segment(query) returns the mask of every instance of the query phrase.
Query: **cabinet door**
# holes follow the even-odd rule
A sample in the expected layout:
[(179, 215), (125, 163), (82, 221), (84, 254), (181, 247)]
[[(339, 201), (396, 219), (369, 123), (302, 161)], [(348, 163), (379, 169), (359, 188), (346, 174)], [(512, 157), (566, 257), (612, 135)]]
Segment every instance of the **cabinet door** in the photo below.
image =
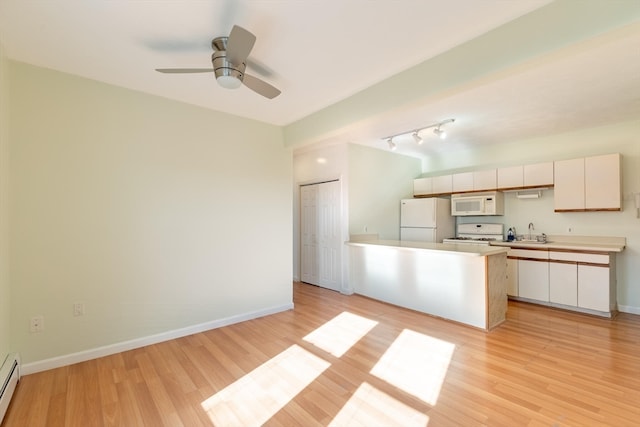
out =
[(497, 180), (496, 169), (492, 169), (488, 170), (485, 170), (473, 172), (473, 189), (476, 191), (491, 190), (495, 190), (497, 187)]
[(432, 186), (434, 194), (448, 194), (452, 193), (452, 174), (447, 174), (449, 175), (436, 176), (432, 178)]
[(473, 191), (473, 172), (466, 172), (464, 173), (457, 173), (452, 175), (452, 182), (453, 192)]
[(507, 295), (512, 296), (519, 296), (518, 289), (518, 259), (513, 259), (507, 258)]
[(545, 260), (538, 261), (530, 260), (518, 260), (518, 287), (519, 297), (535, 300), (549, 302), (549, 262)]
[(546, 186), (554, 185), (554, 166), (553, 162), (545, 162), (529, 165), (525, 165), (523, 169), (524, 185), (525, 187)]
[(609, 267), (605, 266), (595, 266), (578, 264), (578, 306), (584, 308), (596, 310), (605, 312), (609, 312), (611, 303), (610, 298)]
[(577, 306), (577, 299), (578, 291), (577, 282), (578, 278), (577, 263), (563, 263), (550, 261), (549, 266), (549, 296), (550, 302), (572, 306)]
[(497, 185), (498, 189), (503, 189), (522, 188), (524, 184), (523, 177), (523, 166), (516, 166), (512, 167), (498, 168), (497, 171)]
[(431, 177), (424, 178), (420, 178), (414, 179), (413, 192), (414, 196), (423, 195), (429, 195), (433, 194), (432, 189), (432, 181), (433, 181)]
[(585, 179), (584, 158), (556, 161), (554, 164), (554, 203), (555, 211), (572, 210), (583, 210), (585, 206)]
[(597, 156), (585, 158), (585, 209), (592, 209), (621, 210), (621, 191), (620, 154), (615, 154)]

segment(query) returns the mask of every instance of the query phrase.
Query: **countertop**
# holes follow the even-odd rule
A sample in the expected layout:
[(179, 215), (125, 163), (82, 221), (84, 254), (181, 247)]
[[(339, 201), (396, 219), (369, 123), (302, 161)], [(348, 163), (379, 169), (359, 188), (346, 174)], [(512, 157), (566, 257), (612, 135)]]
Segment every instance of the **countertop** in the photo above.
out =
[(590, 236), (548, 235), (546, 243), (526, 242), (520, 241), (490, 242), (491, 246), (498, 247), (504, 247), (528, 249), (552, 250), (554, 249), (584, 251), (611, 252), (622, 252), (626, 245), (626, 238), (622, 237)]
[(364, 240), (362, 241), (348, 241), (344, 243), (353, 246), (381, 246), (392, 247), (411, 250), (420, 250), (438, 252), (447, 252), (470, 256), (487, 256), (507, 252), (509, 248), (494, 246), (488, 246), (461, 244), (450, 244), (392, 240)]

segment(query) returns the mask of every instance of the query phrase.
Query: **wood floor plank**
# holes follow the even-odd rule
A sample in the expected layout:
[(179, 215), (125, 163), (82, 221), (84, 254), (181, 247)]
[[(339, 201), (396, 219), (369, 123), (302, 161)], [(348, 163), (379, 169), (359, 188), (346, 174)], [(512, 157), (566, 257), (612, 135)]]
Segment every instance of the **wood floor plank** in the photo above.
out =
[[(488, 426), (637, 426), (640, 410), (640, 316), (622, 313), (612, 320), (518, 302), (510, 302), (506, 322), (489, 333), (356, 295), (348, 296), (310, 285), (293, 283), (295, 309), (78, 364), (22, 377), (2, 427), (27, 426), (214, 426), (214, 419), (224, 426), (264, 424), (269, 426), (316, 425), (376, 425)], [(397, 372), (378, 373), (379, 364), (404, 333), (426, 338), (429, 345), (406, 360), (421, 364), (440, 363), (446, 371), (435, 388), (437, 398), (431, 402), (393, 377), (407, 366), (396, 366)], [(372, 321), (375, 325), (341, 354), (333, 353), (321, 343), (306, 341), (306, 336), (346, 312)], [(309, 376), (311, 383), (290, 387), (302, 372), (269, 363), (284, 354), (313, 359), (328, 368)], [(421, 388), (438, 377), (427, 377), (423, 369), (410, 370)], [(446, 363), (430, 354), (438, 351), (438, 345), (453, 349)], [(245, 393), (242, 384), (247, 378), (261, 397)], [(293, 359), (286, 359), (303, 370), (309, 365)], [(215, 413), (207, 412), (207, 403), (215, 402)], [(280, 369), (276, 375), (263, 369)], [(220, 394), (231, 386), (233, 393)], [(415, 351), (407, 347), (400, 354)]]

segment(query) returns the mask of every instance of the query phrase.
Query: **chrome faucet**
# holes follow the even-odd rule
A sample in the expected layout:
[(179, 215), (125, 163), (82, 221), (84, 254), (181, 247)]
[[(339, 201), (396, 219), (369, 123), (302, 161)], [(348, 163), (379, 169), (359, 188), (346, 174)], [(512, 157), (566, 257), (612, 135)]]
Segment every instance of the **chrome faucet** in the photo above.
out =
[(534, 230), (534, 226), (532, 222), (530, 222), (528, 226), (529, 236), (528, 235), (528, 240), (532, 240), (532, 231)]

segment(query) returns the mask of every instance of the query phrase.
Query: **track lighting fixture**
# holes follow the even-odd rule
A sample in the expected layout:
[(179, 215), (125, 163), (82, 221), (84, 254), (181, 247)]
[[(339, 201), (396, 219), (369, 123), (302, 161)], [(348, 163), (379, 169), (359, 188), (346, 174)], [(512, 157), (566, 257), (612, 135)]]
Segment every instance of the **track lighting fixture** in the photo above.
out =
[(440, 139), (446, 139), (447, 134), (443, 128), (442, 130), (442, 126), (449, 123), (453, 123), (456, 119), (450, 118), (438, 122), (424, 127), (409, 131), (400, 133), (383, 138), (387, 141), (390, 150), (396, 150), (397, 146), (393, 139), (399, 136), (406, 135), (410, 134), (413, 140), (416, 144), (420, 145), (424, 142), (422, 137), (420, 136), (420, 132), (427, 129), (434, 128), (433, 131)]

